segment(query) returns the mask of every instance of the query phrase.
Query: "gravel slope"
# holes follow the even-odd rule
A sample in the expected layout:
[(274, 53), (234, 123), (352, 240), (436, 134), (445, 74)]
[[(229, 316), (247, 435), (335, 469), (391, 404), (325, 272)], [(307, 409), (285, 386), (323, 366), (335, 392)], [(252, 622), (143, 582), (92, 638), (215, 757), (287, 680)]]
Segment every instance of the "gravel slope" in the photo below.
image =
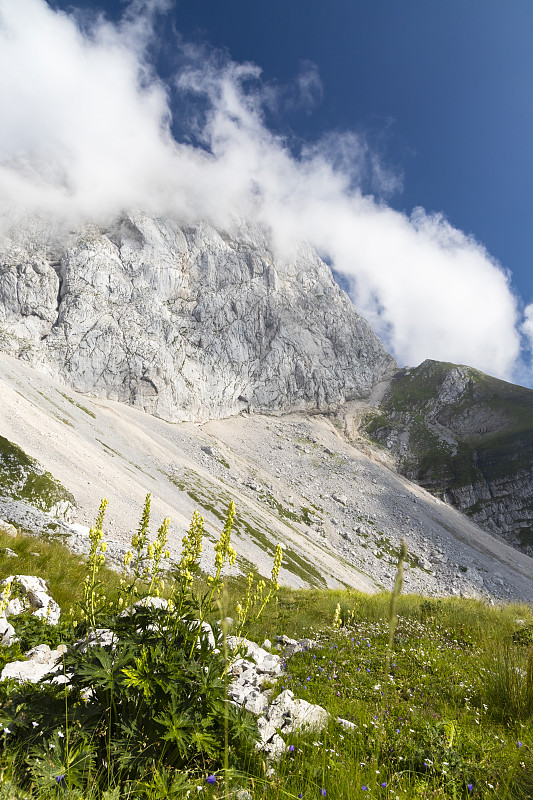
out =
[[(113, 545), (110, 550), (119, 558), (137, 525), (146, 492), (152, 492), (154, 531), (164, 516), (171, 516), (171, 552), (175, 558), (195, 507), (205, 515), (209, 537), (204, 550), (204, 567), (212, 563), (212, 546), (220, 529), (220, 518), (230, 498), (236, 502), (239, 520), (234, 540), (242, 572), (252, 564), (268, 576), (275, 544), (280, 540), (286, 549), (280, 580), (286, 585), (351, 586), (368, 592), (391, 588), (395, 570), (394, 552), (402, 536), (406, 538), (410, 555), (405, 581), (406, 590), (429, 594), (462, 594), (533, 602), (533, 560), (478, 527), (458, 512), (392, 471), (385, 456), (362, 440), (348, 440), (342, 418), (296, 414), (280, 416), (245, 415), (199, 424), (172, 424), (116, 402), (82, 396), (8, 356), (0, 355), (0, 432), (42, 463), (76, 497), (78, 525), (91, 525), (101, 497), (109, 498), (106, 532)], [(0, 517), (22, 522), (25, 510), (0, 497)], [(82, 550), (87, 541), (82, 527), (70, 539), (74, 547)], [(346, 409), (351, 432), (358, 409)]]

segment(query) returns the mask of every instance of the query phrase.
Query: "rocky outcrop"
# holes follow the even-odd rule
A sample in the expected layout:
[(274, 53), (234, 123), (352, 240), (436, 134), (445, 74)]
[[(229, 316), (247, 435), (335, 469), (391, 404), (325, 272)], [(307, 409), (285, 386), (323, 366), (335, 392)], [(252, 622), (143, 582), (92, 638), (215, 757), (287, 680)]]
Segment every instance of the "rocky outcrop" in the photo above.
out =
[(295, 654), (316, 645), (316, 642), (308, 640), (294, 640), (281, 635), (277, 640), (283, 648), (283, 656), (269, 652), (252, 641), (235, 637), (228, 637), (228, 644), (235, 649), (239, 647), (246, 651), (246, 657), (234, 660), (231, 669), (233, 679), (228, 691), (231, 699), (258, 717), (257, 721), (259, 736), (257, 748), (275, 760), (286, 752), (287, 746), (281, 734), (287, 735), (296, 731), (302, 732), (321, 731), (327, 724), (329, 715), (325, 709), (302, 699), (295, 699), (292, 690), (284, 690), (271, 702), (271, 689), (262, 690), (262, 685), (266, 682), (278, 679), (284, 672), (286, 659)]
[(45, 621), (52, 625), (57, 625), (60, 617), (60, 607), (51, 596), (44, 580), (38, 577), (25, 575), (12, 575), (0, 582), (0, 589), (5, 590), (9, 587), (7, 594), (7, 604), (4, 612), (6, 616), (14, 616), (24, 613), (30, 613), (35, 617)]
[(396, 456), (399, 471), (472, 517), (484, 529), (503, 536), (513, 545), (533, 555), (533, 391), (498, 380), (468, 367), (426, 360), (418, 368), (401, 370), (394, 379), (377, 412), (366, 417), (366, 432)]
[[(55, 649), (51, 649), (47, 644), (40, 644), (25, 653), (25, 660), (10, 662), (4, 667), (0, 675), (0, 680), (5, 680), (12, 679), (20, 683), (24, 682), (37, 683), (54, 670), (56, 666), (61, 660), (62, 656), (67, 652), (67, 647), (61, 644)], [(56, 675), (52, 680), (59, 682), (66, 682), (63, 680), (57, 680), (66, 677), (61, 675)]]
[(7, 618), (26, 612), (53, 625), (58, 623), (60, 615), (60, 609), (58, 605), (49, 594), (45, 583), (41, 578), (24, 575), (13, 575), (0, 582), (0, 645), (9, 646), (16, 640), (14, 628)]
[(77, 390), (126, 402), (168, 420), (202, 420), (230, 416), (244, 410), (283, 411), (298, 409), (328, 411), (349, 398), (368, 396), (374, 384), (396, 367), (367, 323), (357, 314), (347, 295), (335, 284), (330, 270), (310, 247), (302, 244), (294, 258), (276, 256), (263, 230), (242, 224), (229, 234), (202, 223), (190, 228), (135, 212), (124, 217), (105, 230), (88, 225), (74, 233), (54, 236), (37, 222), (11, 232), (0, 249), (0, 347), (63, 380)]

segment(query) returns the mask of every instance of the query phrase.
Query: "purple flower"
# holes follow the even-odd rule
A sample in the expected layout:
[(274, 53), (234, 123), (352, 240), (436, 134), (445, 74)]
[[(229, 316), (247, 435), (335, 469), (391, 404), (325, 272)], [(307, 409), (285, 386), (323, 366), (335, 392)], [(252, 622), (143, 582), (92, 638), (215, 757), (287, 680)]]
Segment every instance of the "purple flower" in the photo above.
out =
[(207, 777), (206, 781), (207, 783), (212, 785), (216, 783), (216, 777), (213, 775), (211, 775)]
[(367, 785), (363, 785), (362, 787), (362, 791), (368, 791), (368, 787)]
[(387, 783), (385, 782), (383, 782), (379, 785), (383, 788), (385, 788), (387, 785)]
[(517, 743), (517, 747), (520, 748), (524, 745), (523, 744), (522, 742), (518, 740)]
[(55, 777), (57, 778), (55, 778), (56, 783), (60, 784), (64, 781), (65, 775), (63, 774)]
[(326, 795), (326, 791), (323, 787), (320, 791), (321, 796), (325, 797)]
[(294, 745), (290, 745), (288, 749), (288, 751), (292, 753), (293, 752), (295, 751), (295, 747)]
[(303, 796), (302, 792), (301, 794), (300, 792), (298, 795), (299, 800), (302, 800)]
[(472, 794), (473, 788), (473, 784), (467, 784), (467, 788), (470, 794), (471, 792)]

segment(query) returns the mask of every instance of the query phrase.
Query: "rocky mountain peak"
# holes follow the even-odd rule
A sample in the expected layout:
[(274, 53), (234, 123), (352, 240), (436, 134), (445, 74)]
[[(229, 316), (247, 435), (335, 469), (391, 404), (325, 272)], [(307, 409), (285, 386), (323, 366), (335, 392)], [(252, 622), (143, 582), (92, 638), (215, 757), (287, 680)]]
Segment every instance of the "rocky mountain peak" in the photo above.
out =
[(240, 222), (232, 232), (220, 231), (205, 222), (187, 226), (137, 212), (124, 215), (106, 228), (88, 224), (68, 233), (52, 233), (37, 222), (11, 231), (0, 251), (0, 348), (57, 377), (79, 391), (125, 402), (168, 420), (205, 420), (233, 415), (247, 409), (271, 412), (331, 410), (347, 399), (367, 396), (376, 382), (395, 371), (395, 362), (343, 291), (336, 285), (329, 268), (308, 245), (302, 244), (291, 258), (276, 255), (263, 230)]

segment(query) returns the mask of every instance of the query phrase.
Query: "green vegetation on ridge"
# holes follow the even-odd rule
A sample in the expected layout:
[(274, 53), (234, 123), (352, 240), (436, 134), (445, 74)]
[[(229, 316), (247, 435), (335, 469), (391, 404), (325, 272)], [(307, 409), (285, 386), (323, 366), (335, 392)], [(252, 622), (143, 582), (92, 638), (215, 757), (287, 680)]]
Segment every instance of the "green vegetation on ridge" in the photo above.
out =
[[(533, 529), (530, 521), (533, 498), (526, 500), (531, 491), (531, 465), (533, 461), (533, 391), (486, 375), (472, 368), (434, 361), (425, 361), (419, 367), (401, 370), (395, 378), (378, 411), (370, 414), (364, 427), (370, 437), (396, 452), (401, 472), (427, 489), (447, 499), (475, 518), (483, 519), (483, 511), (486, 505), (494, 517), (492, 502), (499, 499), (504, 510), (521, 501), (515, 495), (514, 488), (519, 480), (525, 485), (525, 502), (518, 515), (523, 514), (524, 524), (515, 523), (513, 532), (522, 544), (533, 544)], [(474, 505), (469, 499), (471, 486), (478, 497)]]

